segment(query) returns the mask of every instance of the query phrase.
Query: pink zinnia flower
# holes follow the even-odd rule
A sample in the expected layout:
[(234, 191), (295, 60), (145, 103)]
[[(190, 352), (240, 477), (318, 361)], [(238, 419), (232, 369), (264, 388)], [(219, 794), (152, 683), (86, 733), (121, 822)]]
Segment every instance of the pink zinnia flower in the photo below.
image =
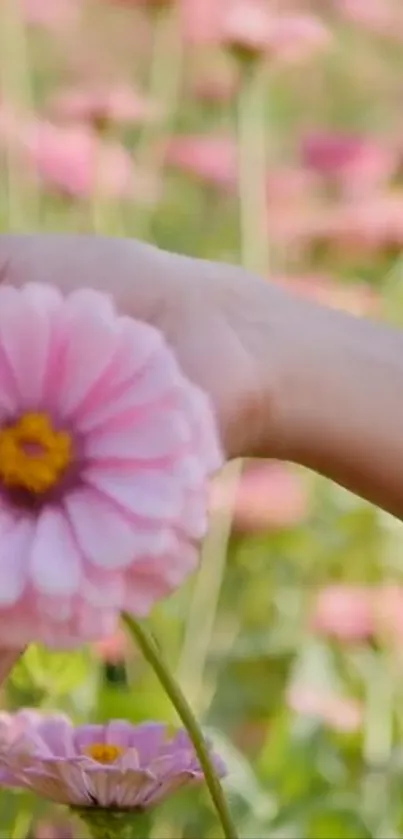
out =
[[(255, 463), (247, 466), (240, 478), (233, 513), (233, 525), (236, 530), (246, 533), (251, 533), (295, 527), (305, 520), (309, 512), (309, 499), (306, 489), (299, 476), (288, 465), (273, 462), (267, 463)], [(224, 512), (228, 510), (229, 501), (225, 483), (218, 475), (213, 485), (210, 506), (211, 512)]]
[(320, 691), (312, 687), (295, 684), (288, 692), (287, 701), (290, 708), (299, 715), (316, 718), (335, 730), (345, 733), (353, 732), (361, 727), (363, 716), (363, 712), (360, 703), (354, 699)]
[(95, 643), (94, 648), (97, 657), (106, 664), (119, 664), (126, 656), (128, 647), (127, 636), (123, 629), (119, 628), (114, 634)]
[[(21, 7), (21, 11), (26, 22), (33, 25), (43, 27), (51, 30), (55, 29), (59, 30), (74, 23), (78, 15), (79, 9), (81, 4), (81, 0), (19, 0)], [(16, 4), (19, 1), (15, 0)]]
[(174, 138), (168, 146), (166, 158), (168, 165), (179, 169), (183, 172), (214, 186), (225, 188), (235, 187), (237, 180), (237, 153), (236, 144), (230, 136), (212, 135), (185, 135)]
[(44, 285), (28, 285), (20, 291), (4, 285), (0, 289), (0, 635), (2, 645), (21, 647), (34, 640), (61, 646), (108, 636), (115, 630), (117, 613), (123, 609), (144, 616), (156, 600), (168, 595), (197, 564), (197, 542), (205, 532), (209, 474), (220, 465), (221, 459), (208, 399), (184, 378), (159, 332), (150, 326), (116, 314), (109, 297), (89, 290), (75, 291), (65, 298), (56, 290)]
[(46, 185), (54, 190), (76, 198), (87, 198), (96, 192), (105, 197), (124, 199), (132, 198), (139, 183), (144, 187), (139, 180), (130, 155), (119, 143), (103, 141), (97, 134), (85, 126), (63, 127), (47, 122), (38, 121), (26, 126), (19, 138), (19, 144), (29, 166)]
[[(0, 768), (2, 785), (30, 790), (57, 803), (82, 808), (90, 814), (100, 808), (128, 812), (148, 809), (159, 803), (182, 787), (203, 782), (204, 776), (187, 733), (182, 730), (172, 734), (168, 725), (149, 722), (135, 726), (123, 720), (113, 720), (104, 725), (83, 725), (75, 728), (68, 718), (60, 714), (44, 716), (34, 711), (20, 711), (13, 715), (4, 715), (0, 725)], [(219, 757), (213, 754), (216, 771), (221, 775), (225, 774), (225, 768)]]
[(160, 115), (162, 109), (151, 102), (144, 96), (129, 86), (119, 85), (121, 86), (93, 86), (73, 88), (60, 91), (50, 104), (50, 111), (55, 117), (84, 123), (88, 122), (99, 128), (109, 124), (122, 125), (150, 122)]
[(374, 622), (372, 593), (370, 587), (358, 586), (351, 586), (344, 584), (334, 584), (324, 588), (319, 592), (315, 602), (311, 622), (312, 628), (318, 633), (329, 636), (341, 641), (350, 642), (366, 641), (374, 632)]
[(252, 56), (261, 54), (282, 62), (305, 60), (328, 47), (331, 40), (330, 32), (319, 18), (313, 15), (305, 14), (273, 13), (263, 0), (233, 0), (222, 12), (221, 25), (221, 35), (222, 41), (241, 55)]
[(385, 185), (397, 169), (397, 156), (396, 151), (369, 137), (357, 135), (323, 131), (309, 134), (302, 143), (302, 156), (303, 162), (321, 175), (329, 179), (338, 186), (347, 195), (366, 195)]

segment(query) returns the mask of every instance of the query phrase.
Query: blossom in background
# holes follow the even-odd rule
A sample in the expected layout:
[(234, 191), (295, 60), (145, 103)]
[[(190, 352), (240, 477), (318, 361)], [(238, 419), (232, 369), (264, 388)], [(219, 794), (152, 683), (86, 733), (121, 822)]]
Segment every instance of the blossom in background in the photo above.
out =
[(21, 12), (26, 23), (52, 30), (65, 30), (66, 26), (72, 25), (77, 19), (80, 8), (82, 4), (82, 0), (16, 0), (20, 5)]
[(235, 140), (228, 135), (184, 135), (173, 138), (169, 144), (166, 153), (166, 163), (170, 166), (213, 186), (226, 189), (236, 186), (237, 180), (237, 150)]
[(304, 60), (328, 49), (332, 39), (329, 30), (317, 16), (304, 13), (277, 12), (270, 9), (265, 0), (230, 0), (222, 9), (219, 25), (219, 37), (222, 43), (226, 45), (242, 56), (264, 55), (274, 61), (291, 62)]
[(326, 635), (343, 642), (356, 642), (365, 641), (374, 634), (374, 621), (372, 591), (370, 587), (344, 584), (335, 584), (324, 587), (317, 595), (311, 616), (311, 626), (313, 630), (322, 635)]
[(58, 92), (49, 103), (49, 112), (56, 118), (69, 121), (92, 124), (96, 128), (102, 128), (110, 124), (115, 125), (141, 124), (153, 121), (161, 115), (162, 108), (149, 100), (136, 89), (128, 85), (91, 85), (65, 89)]
[(288, 706), (296, 713), (302, 716), (313, 717), (321, 721), (334, 730), (345, 733), (350, 733), (358, 730), (361, 726), (363, 718), (363, 710), (361, 704), (353, 698), (340, 696), (313, 688), (306, 685), (294, 684), (288, 692), (287, 697)]
[(123, 629), (119, 628), (113, 635), (99, 641), (94, 644), (94, 651), (98, 659), (105, 663), (114, 665), (119, 664), (125, 659), (128, 649), (127, 636)]
[[(193, 747), (186, 732), (182, 730), (172, 733), (168, 725), (152, 722), (134, 725), (122, 720), (113, 720), (104, 725), (85, 725), (74, 727), (71, 721), (61, 713), (44, 716), (35, 711), (21, 710), (14, 715), (0, 714), (0, 769), (2, 785), (30, 790), (56, 803), (89, 809), (109, 808), (113, 811), (145, 810), (159, 803), (182, 787), (203, 782), (204, 777)], [(225, 768), (220, 757), (212, 753), (217, 774), (225, 775)]]
[(206, 396), (183, 377), (161, 334), (149, 325), (118, 315), (107, 295), (81, 289), (64, 298), (58, 291), (46, 285), (28, 285), (21, 291), (5, 285), (0, 288), (0, 635), (3, 645), (19, 647), (35, 640), (60, 647), (108, 636), (115, 630), (118, 612), (125, 610), (144, 616), (156, 601), (170, 593), (197, 564), (197, 544), (207, 528), (208, 476), (222, 464), (212, 413)]
[(130, 154), (118, 142), (105, 142), (86, 126), (78, 126), (70, 127), (58, 126), (46, 121), (35, 121), (22, 127), (17, 141), (27, 165), (44, 184), (54, 190), (75, 198), (87, 198), (96, 193), (109, 198), (129, 199), (133, 197), (139, 184)]
[[(309, 500), (306, 488), (300, 477), (290, 466), (272, 461), (268, 463), (254, 463), (246, 466), (239, 480), (233, 512), (233, 528), (246, 534), (278, 529), (295, 527), (307, 518), (309, 511)], [(226, 513), (229, 509), (229, 498), (225, 479), (218, 476), (213, 483), (210, 506), (212, 514)]]
[(303, 140), (301, 146), (302, 163), (326, 178), (340, 189), (344, 195), (357, 196), (370, 194), (386, 185), (397, 169), (397, 154), (393, 149), (370, 137), (338, 132), (317, 131), (307, 135)]

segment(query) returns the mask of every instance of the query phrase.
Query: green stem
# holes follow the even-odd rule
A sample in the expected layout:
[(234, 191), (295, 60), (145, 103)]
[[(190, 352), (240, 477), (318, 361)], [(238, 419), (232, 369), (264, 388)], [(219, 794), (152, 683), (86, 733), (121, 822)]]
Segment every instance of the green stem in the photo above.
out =
[(206, 784), (208, 788), (226, 839), (237, 839), (237, 833), (219, 780), (215, 771), (213, 763), (201, 729), (182, 691), (162, 659), (154, 640), (146, 628), (130, 615), (124, 613), (123, 618), (126, 625), (145, 658), (149, 662), (187, 731), (192, 742), (204, 773)]
[(267, 79), (265, 62), (253, 58), (244, 68), (243, 80), (238, 98), (237, 119), (238, 151), (238, 177), (241, 249), (242, 264), (247, 270), (266, 277), (269, 269), (269, 228), (267, 198), (267, 150), (266, 115)]
[(227, 547), (230, 536), (234, 507), (243, 465), (243, 460), (239, 460), (227, 465), (221, 477), (223, 492), (228, 501), (225, 511), (217, 513), (213, 520), (203, 546), (202, 557), (193, 592), (179, 664), (177, 674), (180, 684), (184, 686), (194, 708), (200, 706), (203, 680), (216, 618), (219, 598), (226, 565)]
[[(163, 109), (162, 116), (145, 124), (139, 138), (134, 154), (134, 158), (138, 171), (144, 173), (150, 177), (152, 189), (157, 188), (162, 175), (167, 147), (178, 106), (182, 75), (183, 59), (183, 41), (181, 37), (177, 10), (173, 7), (158, 7), (153, 11), (151, 59), (147, 92), (151, 102)], [(137, 237), (148, 239), (155, 209), (152, 201), (150, 206), (137, 208), (134, 224), (134, 232)]]
[(103, 808), (95, 807), (74, 807), (70, 808), (73, 814), (79, 817), (86, 826), (92, 839), (146, 839), (149, 833), (149, 814), (134, 810), (115, 810), (108, 808)]
[[(19, 4), (14, 0), (1, 0), (0, 5), (0, 84), (7, 103), (11, 103), (16, 112), (17, 119), (25, 119), (33, 110), (33, 99), (26, 27)], [(21, 164), (19, 152), (13, 147), (12, 138), (7, 141), (6, 157), (7, 167), (8, 224), (11, 231), (26, 231), (35, 227), (38, 214), (38, 194), (36, 178), (31, 174), (28, 180)]]

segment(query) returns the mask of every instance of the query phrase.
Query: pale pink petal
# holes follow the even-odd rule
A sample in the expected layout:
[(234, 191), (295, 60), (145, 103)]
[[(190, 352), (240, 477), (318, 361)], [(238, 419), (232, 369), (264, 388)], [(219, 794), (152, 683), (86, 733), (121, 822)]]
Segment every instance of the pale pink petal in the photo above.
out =
[(77, 409), (82, 401), (87, 398), (89, 390), (94, 386), (111, 363), (117, 348), (119, 331), (116, 323), (108, 318), (102, 316), (95, 310), (92, 317), (84, 305), (83, 308), (69, 312), (68, 335), (68, 342), (63, 361), (63, 373), (59, 384), (58, 403), (62, 415), (69, 416)]
[(71, 721), (65, 714), (54, 713), (47, 716), (43, 716), (38, 725), (38, 733), (43, 742), (43, 748), (47, 750), (52, 756), (67, 757), (72, 757), (74, 754), (74, 730)]
[(31, 549), (30, 564), (30, 575), (34, 584), (39, 591), (49, 595), (70, 596), (78, 591), (81, 578), (82, 564), (78, 548), (74, 541), (71, 530), (64, 516), (57, 508), (46, 507), (39, 517)]
[(0, 342), (13, 373), (20, 397), (20, 405), (29, 406), (36, 404), (42, 393), (50, 348), (51, 322), (46, 305), (42, 306), (38, 295), (33, 295), (32, 291), (22, 297), (15, 289), (2, 289), (10, 293), (3, 295), (0, 311)]
[(21, 596), (27, 584), (27, 558), (33, 534), (33, 526), (28, 518), (13, 522), (11, 515), (8, 519), (7, 527), (1, 535), (0, 544), (0, 607), (16, 603)]
[(85, 454), (87, 458), (97, 460), (118, 459), (127, 461), (134, 460), (142, 461), (158, 459), (177, 454), (187, 445), (189, 445), (191, 439), (188, 426), (180, 414), (170, 411), (161, 411), (160, 415), (152, 414), (143, 418), (139, 415), (137, 423), (126, 430), (111, 430), (90, 434), (85, 447)]
[(83, 554), (89, 561), (104, 569), (112, 570), (126, 566), (132, 562), (136, 556), (143, 556), (148, 551), (162, 551), (166, 542), (164, 530), (146, 530), (135, 527), (113, 503), (103, 496), (88, 488), (74, 492), (65, 498), (65, 508), (78, 543)]
[(169, 520), (173, 519), (179, 514), (182, 504), (181, 490), (177, 483), (166, 471), (152, 470), (136, 470), (134, 475), (118, 471), (93, 467), (85, 470), (82, 477), (85, 481), (120, 506), (129, 513), (140, 518)]
[(120, 569), (116, 571), (105, 570), (90, 564), (86, 568), (85, 577), (80, 586), (80, 593), (82, 600), (93, 607), (100, 609), (111, 609), (120, 611), (124, 602), (125, 594), (125, 585)]

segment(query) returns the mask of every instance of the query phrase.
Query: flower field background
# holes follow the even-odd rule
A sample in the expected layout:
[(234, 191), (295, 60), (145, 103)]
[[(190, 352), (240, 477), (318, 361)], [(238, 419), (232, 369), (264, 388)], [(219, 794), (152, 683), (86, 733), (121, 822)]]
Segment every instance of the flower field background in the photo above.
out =
[[(403, 5), (394, 0), (105, 0), (0, 0), (0, 231), (80, 232), (139, 237), (172, 251), (237, 263), (326, 305), (403, 324), (403, 267), (399, 261), (403, 238)], [(399, 522), (318, 477), (276, 462), (248, 462), (235, 474), (233, 465), (215, 480), (211, 496), (211, 525), (198, 573), (176, 594), (154, 610), (149, 623), (170, 665), (228, 768), (225, 789), (241, 838), (322, 839), (398, 838), (403, 835), (403, 529)], [(32, 646), (2, 691), (1, 707), (9, 710), (25, 705), (66, 711), (79, 723), (119, 718), (176, 722), (168, 698), (123, 633), (77, 653), (57, 654)], [(79, 836), (64, 814), (28, 796), (0, 791), (0, 836), (17, 839)], [(217, 826), (205, 791), (180, 793), (154, 812), (151, 839), (218, 839)]]

